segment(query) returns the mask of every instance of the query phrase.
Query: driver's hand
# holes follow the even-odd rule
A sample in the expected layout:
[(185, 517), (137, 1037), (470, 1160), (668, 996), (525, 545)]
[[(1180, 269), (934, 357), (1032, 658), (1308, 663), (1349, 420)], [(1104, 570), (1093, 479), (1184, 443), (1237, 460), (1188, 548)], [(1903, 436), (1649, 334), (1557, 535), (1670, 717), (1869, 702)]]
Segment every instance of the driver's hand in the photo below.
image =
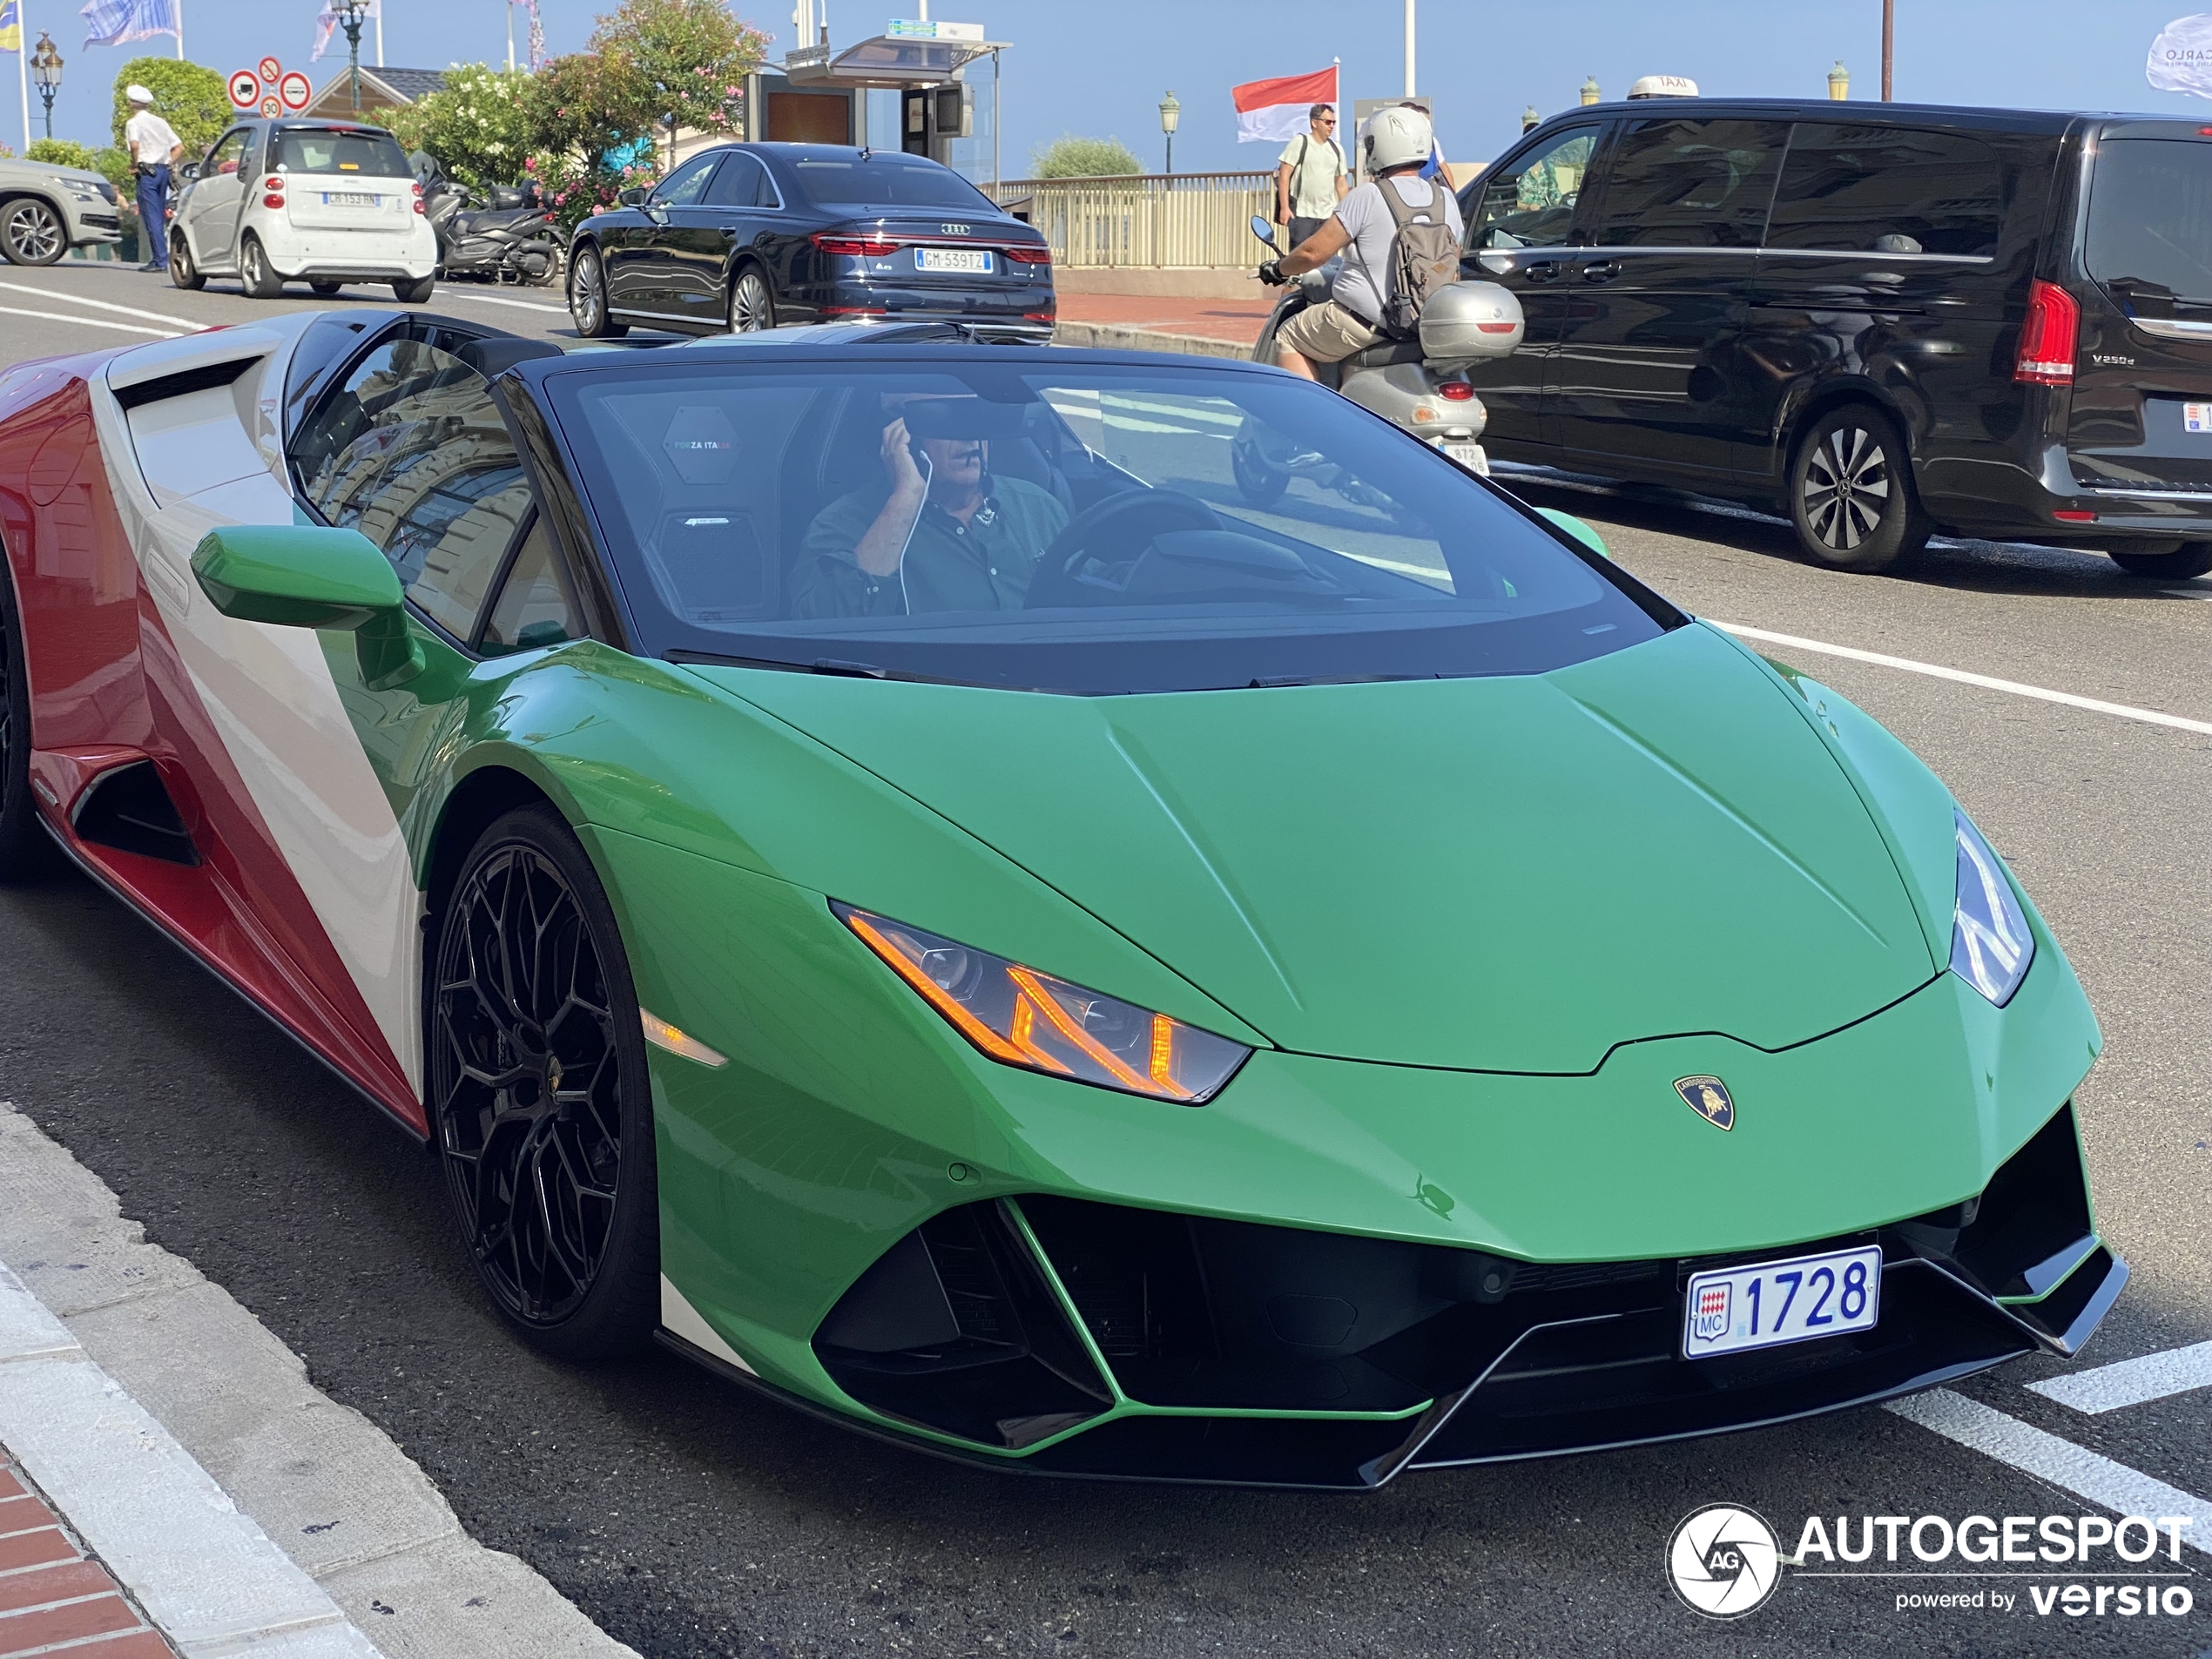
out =
[(911, 451), (909, 432), (902, 417), (893, 421), (884, 430), (880, 455), (894, 498), (917, 498), (925, 492), (926, 483)]

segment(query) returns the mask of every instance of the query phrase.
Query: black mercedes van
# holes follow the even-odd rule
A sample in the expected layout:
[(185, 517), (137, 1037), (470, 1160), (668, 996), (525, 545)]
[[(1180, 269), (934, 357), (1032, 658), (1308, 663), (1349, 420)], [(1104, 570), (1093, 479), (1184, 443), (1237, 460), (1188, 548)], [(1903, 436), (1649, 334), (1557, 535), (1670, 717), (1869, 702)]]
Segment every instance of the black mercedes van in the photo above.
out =
[(2212, 571), (2212, 126), (2182, 119), (1909, 105), (1699, 98), (1581, 107), (1542, 124), (1463, 191), (1467, 276), (1501, 281), (1520, 297), (1528, 322), (1521, 350), (1471, 374), (1491, 414), (1484, 442), (1498, 458), (1690, 489), (1788, 512), (1809, 557), (1843, 570), (1890, 570), (1916, 553), (1931, 532), (2078, 546), (2107, 553), (2131, 574), (2172, 580)]

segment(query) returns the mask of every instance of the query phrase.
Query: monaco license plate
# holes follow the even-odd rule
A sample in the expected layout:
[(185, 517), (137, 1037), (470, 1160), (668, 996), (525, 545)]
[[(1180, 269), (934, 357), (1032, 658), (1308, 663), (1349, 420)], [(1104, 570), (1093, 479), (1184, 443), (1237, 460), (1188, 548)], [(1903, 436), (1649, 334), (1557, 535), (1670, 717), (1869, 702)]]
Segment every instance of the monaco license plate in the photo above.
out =
[(379, 197), (372, 192), (325, 192), (321, 193), (321, 202), (327, 206), (375, 208), (379, 202)]
[(2182, 410), (2185, 431), (2194, 434), (2212, 433), (2212, 402), (2192, 402), (2182, 403)]
[(1489, 476), (1489, 468), (1484, 447), (1477, 442), (1447, 442), (1440, 446), (1449, 458), (1484, 476)]
[(917, 269), (921, 271), (970, 273), (990, 273), (994, 268), (992, 253), (988, 250), (923, 247), (916, 250)]
[(1683, 1354), (1689, 1359), (1783, 1345), (1873, 1327), (1878, 1320), (1882, 1258), (1878, 1245), (1711, 1271), (1692, 1276), (1686, 1290)]

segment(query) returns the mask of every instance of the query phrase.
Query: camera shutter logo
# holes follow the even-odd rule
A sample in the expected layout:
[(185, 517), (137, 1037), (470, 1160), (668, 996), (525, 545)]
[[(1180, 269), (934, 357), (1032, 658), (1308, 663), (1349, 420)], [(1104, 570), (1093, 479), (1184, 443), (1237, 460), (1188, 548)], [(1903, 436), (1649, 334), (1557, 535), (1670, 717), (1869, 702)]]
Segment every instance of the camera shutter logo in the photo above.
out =
[(1670, 1540), (1668, 1554), (1669, 1578), (1678, 1597), (1695, 1612), (1716, 1619), (1737, 1619), (1757, 1608), (1772, 1595), (1779, 1578), (1779, 1548), (1774, 1530), (1756, 1512), (1734, 1505), (1713, 1504), (1696, 1510), (1681, 1522)]

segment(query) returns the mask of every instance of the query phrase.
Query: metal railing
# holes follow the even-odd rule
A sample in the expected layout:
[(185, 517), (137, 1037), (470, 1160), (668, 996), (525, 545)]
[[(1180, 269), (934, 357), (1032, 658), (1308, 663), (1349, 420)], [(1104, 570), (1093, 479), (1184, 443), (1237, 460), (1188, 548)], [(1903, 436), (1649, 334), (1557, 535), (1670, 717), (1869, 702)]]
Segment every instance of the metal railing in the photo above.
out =
[(995, 199), (1044, 233), (1056, 264), (1071, 267), (1247, 266), (1254, 263), (1256, 247), (1247, 222), (1254, 214), (1272, 219), (1275, 175), (1268, 171), (1165, 175), (1130, 175), (1004, 181), (995, 187)]

